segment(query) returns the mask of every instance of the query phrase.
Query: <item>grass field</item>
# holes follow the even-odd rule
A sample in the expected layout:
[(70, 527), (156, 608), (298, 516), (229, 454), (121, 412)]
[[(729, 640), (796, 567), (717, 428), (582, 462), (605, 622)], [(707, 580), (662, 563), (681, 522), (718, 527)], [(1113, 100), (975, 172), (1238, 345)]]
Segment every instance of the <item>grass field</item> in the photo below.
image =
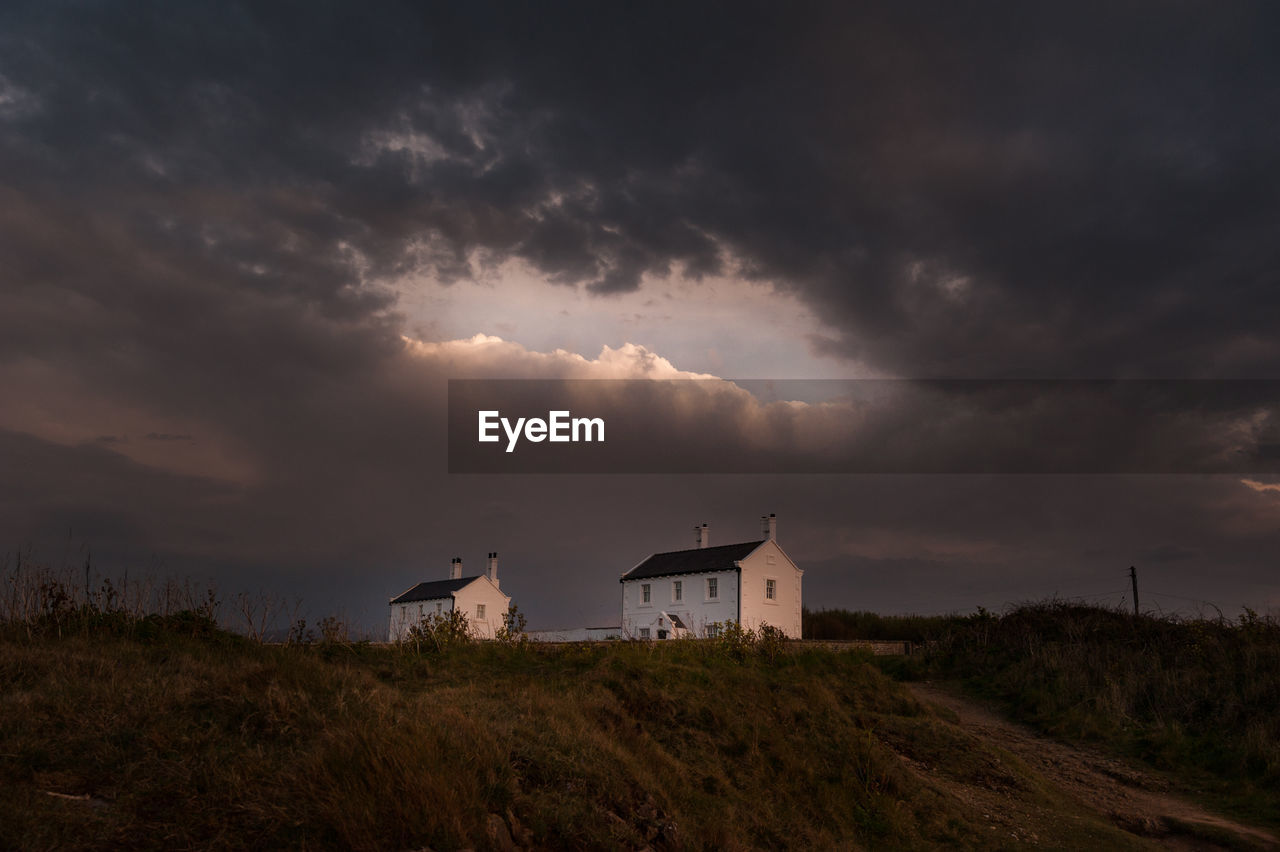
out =
[(979, 827), (905, 772), (874, 731), (941, 724), (863, 659), (825, 652), (739, 659), (690, 647), (604, 646), (555, 649), (471, 644), (425, 655), (374, 645), (264, 646), (212, 630), (184, 636), (185, 622), (132, 638), (105, 636), (11, 639), (0, 645), (0, 809), (6, 842), (25, 848), (98, 848), (119, 844), (161, 848), (208, 846), (239, 848), (334, 847), (369, 849), (482, 847), (505, 832), (524, 844), (552, 847), (742, 848), (764, 846), (916, 845), (977, 840)]
[(1023, 605), (1000, 615), (983, 612), (965, 617), (897, 618), (839, 611), (815, 614), (811, 626), (872, 624), (877, 638), (908, 638), (926, 642), (924, 655), (882, 663), (885, 669), (901, 679), (929, 677), (961, 681), (971, 694), (997, 701), (1009, 714), (1059, 738), (1096, 744), (1165, 772), (1179, 785), (1206, 796), (1221, 810), (1249, 820), (1280, 827), (1280, 622), (1247, 611), (1237, 621), (1157, 617), (1056, 601)]
[[(295, 643), (266, 644), (216, 626), (214, 593), (151, 596), (179, 604), (147, 607), (108, 588), (80, 597), (57, 580), (36, 574), (34, 584), (10, 583), (0, 617), (0, 847), (25, 849), (192, 848), (496, 849), (1021, 848), (1032, 838), (1042, 848), (1144, 848), (1145, 842), (1064, 796), (1019, 760), (958, 727), (953, 714), (920, 702), (866, 654), (792, 645), (731, 630), (720, 640), (539, 646), (516, 641), (477, 643), (439, 634), (396, 646), (351, 642), (332, 621), (318, 633), (298, 629)], [(1181, 624), (1045, 605), (1009, 613), (902, 623), (925, 639), (930, 653), (886, 665), (897, 678), (933, 674), (962, 679), (1047, 730), (1100, 742), (1169, 768), (1193, 767), (1211, 781), (1246, 790), (1235, 804), (1253, 816), (1275, 800), (1276, 624), (1263, 618), (1232, 625)], [(892, 638), (892, 620), (880, 619), (875, 638)]]
[(221, 630), (203, 612), (137, 613), (59, 600), (55, 593), (21, 619), (9, 618), (0, 629), (0, 846), (29, 849), (184, 848), (579, 848), (660, 849), (1017, 847), (966, 792), (1012, 791), (1034, 816), (1021, 821), (1061, 848), (1134, 845), (1127, 834), (1055, 797), (1021, 766), (960, 731), (941, 713), (922, 704), (859, 653), (786, 649), (779, 643), (733, 634), (724, 640), (541, 647), (519, 643), (427, 642), (392, 646), (332, 641), (271, 645)]

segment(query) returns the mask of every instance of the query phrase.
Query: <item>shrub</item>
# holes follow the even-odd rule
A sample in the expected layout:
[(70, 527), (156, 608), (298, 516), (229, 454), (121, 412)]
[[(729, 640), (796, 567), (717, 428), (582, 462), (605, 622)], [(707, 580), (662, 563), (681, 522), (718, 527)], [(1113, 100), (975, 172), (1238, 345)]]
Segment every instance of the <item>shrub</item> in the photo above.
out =
[(517, 605), (510, 604), (502, 625), (495, 634), (495, 640), (504, 643), (522, 645), (529, 641), (526, 631), (527, 620), (525, 615), (519, 611)]
[(403, 639), (399, 642), (400, 646), (417, 652), (428, 651), (439, 652), (450, 646), (462, 645), (473, 641), (472, 631), (466, 614), (459, 609), (455, 608), (445, 613), (432, 613), (410, 628)]
[(319, 624), (321, 641), (326, 644), (346, 644), (350, 642), (350, 628), (344, 619), (331, 615), (323, 618)]
[(699, 641), (714, 653), (742, 662), (752, 656), (758, 656), (773, 661), (786, 647), (787, 638), (781, 629), (768, 624), (762, 625), (759, 631), (744, 627), (736, 621), (727, 621), (710, 624), (709, 638)]

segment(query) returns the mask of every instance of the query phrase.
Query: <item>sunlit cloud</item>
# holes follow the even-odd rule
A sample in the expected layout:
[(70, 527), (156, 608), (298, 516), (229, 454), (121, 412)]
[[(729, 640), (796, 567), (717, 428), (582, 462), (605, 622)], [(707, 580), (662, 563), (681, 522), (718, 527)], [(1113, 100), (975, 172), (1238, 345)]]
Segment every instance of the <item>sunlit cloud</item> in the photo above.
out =
[(518, 343), (493, 335), (478, 333), (469, 338), (435, 342), (426, 342), (403, 337), (407, 351), (412, 356), (448, 366), (451, 376), (457, 378), (501, 377), (505, 378), (714, 380), (716, 375), (680, 370), (667, 359), (642, 345), (627, 342), (617, 347), (603, 346), (598, 356), (591, 358), (560, 348), (547, 352), (533, 351)]

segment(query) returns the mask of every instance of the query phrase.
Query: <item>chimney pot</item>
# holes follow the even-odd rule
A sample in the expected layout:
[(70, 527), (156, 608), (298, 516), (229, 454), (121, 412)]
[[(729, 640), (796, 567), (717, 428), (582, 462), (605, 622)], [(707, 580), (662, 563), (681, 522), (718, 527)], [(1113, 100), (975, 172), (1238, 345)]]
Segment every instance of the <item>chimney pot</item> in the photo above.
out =
[(496, 551), (488, 553), (488, 564), (486, 574), (496, 587), (499, 583), (498, 578), (498, 553)]

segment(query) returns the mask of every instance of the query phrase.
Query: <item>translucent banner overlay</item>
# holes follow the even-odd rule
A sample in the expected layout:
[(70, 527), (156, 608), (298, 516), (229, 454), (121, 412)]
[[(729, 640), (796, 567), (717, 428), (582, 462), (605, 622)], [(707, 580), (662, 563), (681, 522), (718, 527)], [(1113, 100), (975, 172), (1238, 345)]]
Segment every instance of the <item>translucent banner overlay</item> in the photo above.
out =
[(457, 379), (449, 381), (448, 448), (450, 473), (627, 474), (870, 474), (1146, 474), (1280, 474), (1280, 381), (1230, 380), (631, 380)]

